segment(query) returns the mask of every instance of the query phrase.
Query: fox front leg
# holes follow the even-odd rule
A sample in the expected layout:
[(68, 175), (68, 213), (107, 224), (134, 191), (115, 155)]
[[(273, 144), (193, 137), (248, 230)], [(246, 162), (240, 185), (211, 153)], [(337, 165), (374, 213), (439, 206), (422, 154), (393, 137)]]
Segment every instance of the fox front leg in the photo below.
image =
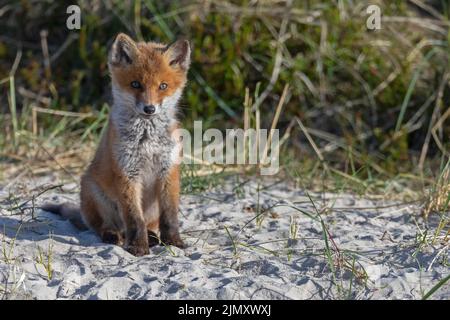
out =
[(179, 166), (174, 166), (169, 170), (168, 174), (162, 182), (160, 200), (161, 209), (159, 226), (160, 228), (161, 242), (165, 245), (173, 245), (180, 248), (185, 248), (185, 245), (181, 239), (179, 232), (179, 223), (178, 218), (180, 187), (180, 175)]
[(132, 254), (136, 256), (141, 256), (149, 254), (149, 249), (147, 229), (143, 215), (140, 201), (142, 192), (139, 184), (128, 181), (122, 185), (126, 186), (121, 191), (119, 202), (120, 209), (125, 226), (125, 249)]

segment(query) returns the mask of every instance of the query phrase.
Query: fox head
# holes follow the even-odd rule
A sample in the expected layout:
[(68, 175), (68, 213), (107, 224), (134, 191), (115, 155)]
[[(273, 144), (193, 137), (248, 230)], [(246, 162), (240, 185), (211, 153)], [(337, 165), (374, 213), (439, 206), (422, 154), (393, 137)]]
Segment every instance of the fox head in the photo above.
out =
[(186, 77), (190, 62), (190, 48), (188, 40), (179, 40), (170, 45), (148, 42), (135, 42), (128, 36), (122, 33), (116, 37), (109, 54), (108, 64), (112, 82), (114, 105), (124, 111), (133, 112), (143, 118), (150, 118), (155, 115), (164, 114), (173, 115), (178, 101), (186, 82)]

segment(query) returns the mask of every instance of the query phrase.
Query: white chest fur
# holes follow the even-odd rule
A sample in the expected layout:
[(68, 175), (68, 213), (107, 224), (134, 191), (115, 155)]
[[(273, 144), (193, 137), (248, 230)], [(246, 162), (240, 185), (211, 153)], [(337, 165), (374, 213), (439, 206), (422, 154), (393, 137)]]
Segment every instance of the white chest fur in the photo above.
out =
[(161, 117), (155, 117), (148, 119), (143, 119), (137, 116), (126, 119), (123, 118), (116, 124), (119, 135), (117, 150), (115, 156), (119, 165), (128, 176), (133, 179), (139, 179), (144, 181), (149, 179), (152, 180), (155, 176), (164, 177), (175, 162), (178, 146), (175, 140), (170, 134), (169, 130), (174, 121)]

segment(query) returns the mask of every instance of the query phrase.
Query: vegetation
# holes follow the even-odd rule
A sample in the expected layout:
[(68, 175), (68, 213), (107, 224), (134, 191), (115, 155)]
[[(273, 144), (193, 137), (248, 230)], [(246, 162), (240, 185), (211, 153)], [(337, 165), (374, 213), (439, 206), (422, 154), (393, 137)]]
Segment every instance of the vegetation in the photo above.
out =
[(58, 169), (73, 177), (85, 166), (106, 120), (111, 101), (106, 58), (109, 47), (118, 32), (126, 32), (136, 39), (169, 42), (178, 37), (187, 37), (191, 42), (193, 50), (189, 84), (181, 106), (183, 125), (191, 129), (194, 120), (204, 120), (203, 126), (220, 128), (243, 127), (244, 104), (251, 110), (250, 119), (254, 124), (256, 109), (261, 115), (261, 127), (269, 128), (284, 88), (289, 85), (280, 117), (276, 124), (284, 138), (282, 163), (285, 174), (294, 178), (300, 175), (304, 183), (316, 180), (317, 176), (333, 177), (339, 188), (344, 184), (359, 188), (364, 192), (376, 189), (391, 179), (397, 179), (401, 184), (421, 189), (442, 175), (442, 164), (448, 159), (450, 142), (449, 79), (450, 9), (446, 1), (377, 1), (383, 16), (381, 30), (369, 31), (366, 26), (366, 7), (375, 1), (332, 0), (256, 1), (79, 1), (82, 14), (81, 30), (68, 30), (66, 8), (74, 1), (5, 1), (0, 10), (0, 170), (0, 178), (15, 177), (27, 169), (35, 174)]

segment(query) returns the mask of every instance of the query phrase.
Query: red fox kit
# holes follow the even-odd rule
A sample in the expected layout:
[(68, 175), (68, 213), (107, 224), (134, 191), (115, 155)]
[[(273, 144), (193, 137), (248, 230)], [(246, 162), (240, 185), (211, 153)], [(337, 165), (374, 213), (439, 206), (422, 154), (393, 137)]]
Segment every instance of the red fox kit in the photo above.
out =
[(41, 207), (45, 210), (59, 214), (69, 219), (80, 228), (87, 226), (97, 232), (104, 242), (122, 245), (132, 254), (139, 256), (149, 254), (149, 245), (155, 244), (156, 234), (159, 228), (161, 243), (185, 247), (179, 235), (178, 214), (180, 183), (179, 160), (179, 143), (173, 134), (178, 125), (176, 118), (177, 104), (187, 80), (187, 73), (190, 62), (190, 47), (188, 41), (180, 40), (168, 46), (157, 43), (136, 42), (124, 34), (118, 34), (109, 53), (108, 64), (112, 82), (113, 103), (107, 127), (102, 137), (93, 160), (81, 179), (80, 208), (67, 204), (58, 205), (48, 204)]

